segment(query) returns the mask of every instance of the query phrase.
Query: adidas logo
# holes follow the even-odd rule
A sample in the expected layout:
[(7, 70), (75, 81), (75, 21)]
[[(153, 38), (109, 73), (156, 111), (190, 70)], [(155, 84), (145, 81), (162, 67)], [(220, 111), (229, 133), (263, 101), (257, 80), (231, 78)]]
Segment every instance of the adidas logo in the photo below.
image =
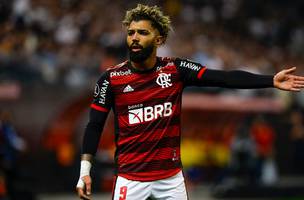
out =
[(128, 85), (124, 88), (123, 92), (125, 93), (134, 91), (134, 89), (129, 85)]

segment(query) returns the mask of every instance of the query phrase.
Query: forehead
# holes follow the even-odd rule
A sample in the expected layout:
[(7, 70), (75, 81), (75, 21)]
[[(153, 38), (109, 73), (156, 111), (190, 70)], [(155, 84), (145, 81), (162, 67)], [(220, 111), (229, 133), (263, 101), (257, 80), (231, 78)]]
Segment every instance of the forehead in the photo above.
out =
[(129, 26), (128, 29), (129, 30), (146, 30), (151, 31), (151, 32), (156, 30), (152, 25), (151, 21), (147, 20), (141, 20), (137, 21), (132, 21)]

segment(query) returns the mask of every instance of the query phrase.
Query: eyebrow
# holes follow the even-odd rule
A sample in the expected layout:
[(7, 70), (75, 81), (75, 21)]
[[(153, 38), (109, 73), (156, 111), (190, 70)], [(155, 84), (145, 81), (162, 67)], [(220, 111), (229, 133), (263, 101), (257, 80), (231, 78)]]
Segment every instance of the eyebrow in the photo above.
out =
[(152, 32), (147, 29), (129, 29), (126, 31), (141, 31)]

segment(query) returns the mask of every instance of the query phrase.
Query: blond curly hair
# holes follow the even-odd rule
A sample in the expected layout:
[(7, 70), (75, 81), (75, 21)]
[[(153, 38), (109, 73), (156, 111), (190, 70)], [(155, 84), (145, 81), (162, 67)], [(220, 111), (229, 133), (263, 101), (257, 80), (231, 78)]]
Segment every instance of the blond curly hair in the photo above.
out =
[(124, 19), (122, 23), (123, 23), (124, 26), (128, 27), (131, 23), (133, 21), (145, 20), (149, 20), (152, 22), (152, 26), (158, 30), (161, 36), (163, 36), (165, 42), (166, 38), (167, 39), (169, 32), (171, 29), (171, 22), (169, 16), (164, 15), (160, 8), (157, 6), (149, 6), (141, 4), (137, 4), (137, 7), (127, 11)]

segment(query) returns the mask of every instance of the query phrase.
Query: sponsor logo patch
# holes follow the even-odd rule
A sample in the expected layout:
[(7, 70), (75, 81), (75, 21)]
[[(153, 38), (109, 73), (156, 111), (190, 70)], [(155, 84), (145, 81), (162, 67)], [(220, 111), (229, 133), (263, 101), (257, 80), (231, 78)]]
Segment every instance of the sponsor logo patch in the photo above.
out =
[(132, 73), (130, 69), (129, 69), (125, 71), (114, 71), (110, 73), (110, 77), (118, 76), (122, 76), (129, 75)]
[(95, 98), (99, 96), (100, 92), (100, 89), (98, 84), (96, 84), (95, 87), (94, 92), (94, 96)]
[(188, 68), (195, 71), (198, 71), (202, 68), (200, 66), (194, 63), (187, 61), (181, 61), (180, 64), (181, 68), (182, 67)]
[(135, 124), (151, 121), (157, 119), (161, 117), (167, 117), (172, 115), (172, 104), (171, 102), (167, 102), (163, 104), (158, 104), (153, 106), (149, 106), (140, 108), (134, 109), (129, 110), (128, 114), (129, 122), (130, 125)]
[(134, 91), (134, 89), (129, 85), (128, 85), (124, 88), (123, 93), (126, 93)]
[(99, 102), (100, 103), (105, 104), (106, 98), (106, 93), (109, 85), (109, 81), (105, 80), (104, 80), (100, 88), (100, 92), (99, 97), (100, 95)]

